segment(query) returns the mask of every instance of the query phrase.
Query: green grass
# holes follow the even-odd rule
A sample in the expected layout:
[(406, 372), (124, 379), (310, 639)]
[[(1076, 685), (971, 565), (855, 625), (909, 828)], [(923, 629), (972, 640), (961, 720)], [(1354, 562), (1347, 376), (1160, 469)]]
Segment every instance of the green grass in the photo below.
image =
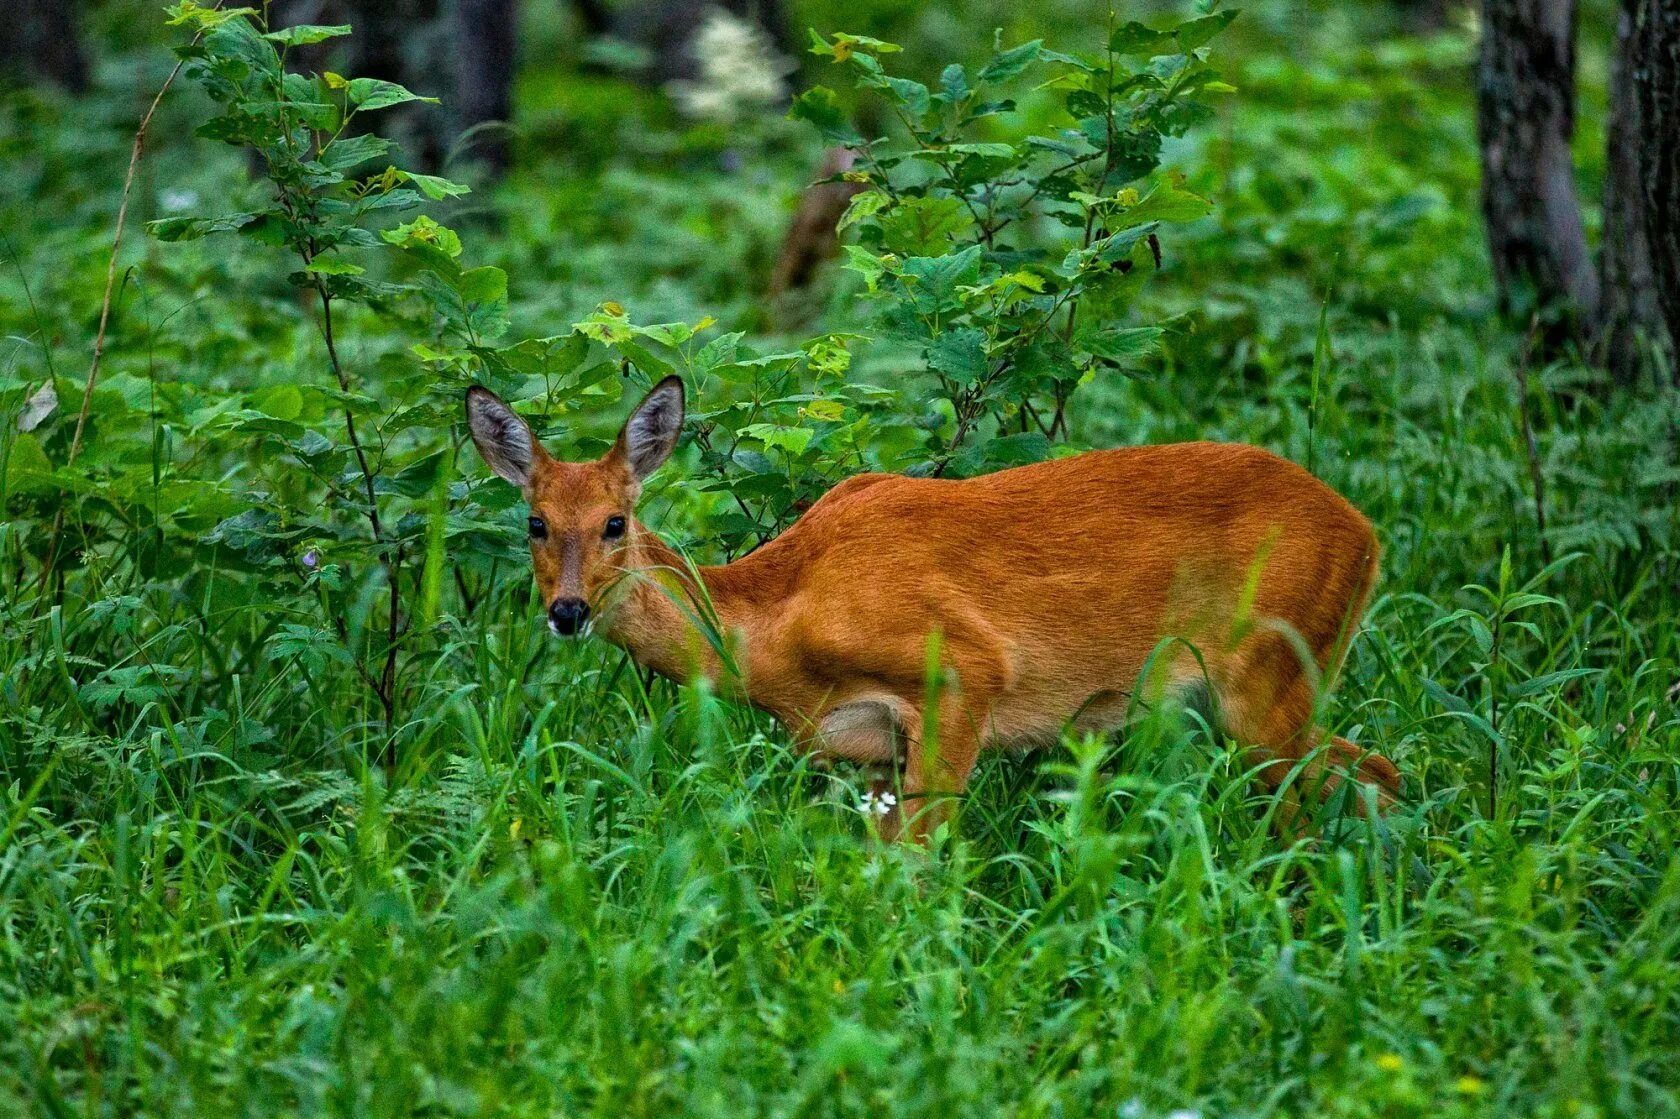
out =
[[(1278, 61), (1292, 17), (1273, 13), (1240, 52), (1231, 116), (1181, 153), (1222, 202), (1214, 228), (1170, 252), (1159, 308), (1197, 312), (1157, 370), (1095, 387), (1079, 435), (1094, 445), (1206, 437), (1251, 440), (1307, 462), (1378, 524), (1385, 574), (1328, 717), (1341, 732), (1392, 757), (1406, 774), (1409, 803), (1384, 820), (1350, 813), (1312, 841), (1280, 842), (1227, 744), (1165, 719), (1115, 739), (982, 763), (952, 839), (931, 853), (873, 843), (852, 772), (813, 768), (769, 719), (639, 675), (607, 646), (556, 642), (540, 624), (522, 562), (466, 569), (473, 605), (446, 589), (435, 639), (408, 666), (394, 735), (362, 680), (303, 612), (279, 616), (207, 557), (185, 569), (153, 565), (143, 498), (101, 491), (102, 473), (66, 502), (69, 525), (120, 525), (56, 578), (36, 582), (55, 505), (8, 492), (0, 566), (0, 1115), (1113, 1116), (1676, 1116), (1680, 1110), (1680, 552), (1675, 394), (1609, 395), (1565, 361), (1539, 368), (1531, 401), (1548, 487), (1549, 568), (1540, 558), (1512, 370), (1519, 340), (1489, 314), (1477, 229), (1462, 37), (1366, 48), (1340, 23), (1315, 33), (1311, 69)], [(707, 310), (748, 323), (770, 320), (741, 274), (764, 257), (809, 152), (772, 149), (749, 190), (718, 167), (672, 173), (651, 141), (574, 182), (565, 156), (541, 163), (490, 198), (507, 225), (482, 238), (515, 275), (516, 319), (553, 322), (616, 295), (647, 319)], [(10, 231), (0, 364), (8, 416), (50, 359), (76, 378), (88, 353), (131, 100), (120, 84), (79, 105), (14, 101), (0, 213)], [(139, 241), (109, 360), (116, 392), (282, 382), (313, 366), (311, 325), (255, 252), (168, 256)], [(143, 207), (170, 186), (230, 190), (238, 169), (189, 141), (184, 108), (147, 167)], [(192, 429), (151, 438), (144, 410), (126, 421), (156, 462), (192, 455)], [(688, 533), (676, 466), (651, 498), (649, 518)], [(359, 320), (356, 345), (369, 366), (414, 339)], [(271, 464), (188, 459), (192, 468), (272, 479)], [(843, 286), (811, 312), (844, 325)]]

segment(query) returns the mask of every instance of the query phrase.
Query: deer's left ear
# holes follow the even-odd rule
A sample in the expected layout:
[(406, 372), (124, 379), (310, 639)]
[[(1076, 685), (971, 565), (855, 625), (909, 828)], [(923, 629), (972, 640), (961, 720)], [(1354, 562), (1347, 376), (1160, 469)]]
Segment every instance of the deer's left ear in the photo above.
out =
[(680, 378), (673, 375), (662, 380), (652, 389), (631, 414), (619, 436), (614, 452), (622, 457), (638, 482), (645, 480), (666, 461), (674, 450), (681, 432), (685, 409), (685, 392)]

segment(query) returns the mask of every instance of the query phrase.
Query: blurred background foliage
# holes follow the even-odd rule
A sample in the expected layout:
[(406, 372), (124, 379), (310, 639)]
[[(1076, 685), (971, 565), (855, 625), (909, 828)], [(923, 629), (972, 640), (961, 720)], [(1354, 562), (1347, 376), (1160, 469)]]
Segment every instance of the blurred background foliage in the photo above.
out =
[[(98, 381), (70, 464), (133, 132), (189, 35), (147, 2), (78, 5), (86, 90), (22, 81), (0, 94), (0, 581), (0, 1111), (51, 1114), (535, 1114), (1674, 1115), (1680, 1032), (1680, 820), (1678, 399), (1664, 368), (1622, 387), (1568, 346), (1543, 346), (1500, 308), (1479, 213), (1472, 7), (1256, 0), (1209, 47), (1229, 93), (1160, 156), (1213, 211), (1169, 228), (1103, 324), (1163, 331), (1150, 349), (1079, 384), (1064, 433), (1034, 452), (1200, 438), (1252, 441), (1309, 464), (1378, 524), (1385, 577), (1330, 717), (1406, 771), (1410, 807), (1290, 846), (1267, 835), (1234, 753), (1191, 728), (1150, 724), (1114, 743), (983, 765), (956, 841), (935, 860), (872, 848), (846, 772), (818, 773), (766, 718), (639, 675), (612, 649), (547, 641), (529, 589), (518, 499), (464, 451), (455, 400), (465, 380), (496, 376), (563, 454), (599, 451), (660, 361), (686, 373), (767, 358), (775, 376), (698, 393), (702, 413), (765, 397), (780, 412), (707, 419), (649, 490), (641, 516), (705, 561), (748, 547), (836, 477), (866, 465), (926, 466), (951, 436), (920, 347), (882, 333), (864, 276), (838, 256), (781, 286), (777, 263), (832, 149), (782, 98), (822, 84), (863, 131), (896, 133), (890, 113), (808, 45), (806, 28), (891, 40), (890, 71), (936, 86), (951, 61), (978, 71), (1000, 43), (1099, 54), (1111, 16), (1088, 3), (793, 3), (780, 13), (779, 63), (747, 82), (725, 69), (648, 80), (648, 43), (598, 33), (630, 9), (521, 4), (509, 127), (461, 136), (451, 23), (414, 19), (378, 45), (408, 85), (445, 103), (394, 109), (377, 127), (403, 144), (395, 161), (472, 187), (423, 206), (461, 239), (463, 265), (506, 272), (499, 346), (462, 343), (437, 303), (346, 299), (334, 323), (351, 393), (334, 383), (317, 299), (282, 249), (249, 236), (165, 242), (148, 223), (265, 209), (274, 189), (246, 152), (193, 135), (218, 109), (184, 76), (159, 104), (134, 181)], [(1613, 4), (1581, 5), (1575, 158), (1589, 239), (1600, 238)], [(718, 460), (703, 425), (829, 431), (802, 395), (840, 403), (880, 437), (865, 457), (758, 441), (763, 461)], [(389, 538), (368, 536), (343, 408), (364, 424)], [(1058, 98), (1031, 85), (987, 140), (1052, 132)], [(370, 281), (419, 284), (423, 262), (367, 250)], [(1150, 2), (1115, 14), (1163, 28), (1201, 13)], [(730, 487), (777, 471), (742, 523)], [(326, 44), (320, 65), (357, 77), (343, 45)], [(731, 357), (702, 348), (739, 331)]]

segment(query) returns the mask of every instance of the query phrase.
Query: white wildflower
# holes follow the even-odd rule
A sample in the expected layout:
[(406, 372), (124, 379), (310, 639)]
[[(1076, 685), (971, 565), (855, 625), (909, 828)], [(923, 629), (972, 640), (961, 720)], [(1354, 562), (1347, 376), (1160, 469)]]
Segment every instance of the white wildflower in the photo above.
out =
[(159, 199), (160, 206), (164, 211), (176, 213), (192, 209), (199, 205), (200, 197), (197, 192), (187, 189), (179, 189), (171, 188), (161, 192)]
[(883, 791), (878, 793), (873, 790), (864, 792), (860, 798), (859, 805), (859, 811), (866, 815), (873, 815), (879, 817), (884, 817), (897, 805), (897, 799), (894, 793), (890, 791)]
[(682, 112), (694, 118), (728, 123), (780, 103), (788, 94), (784, 78), (793, 65), (776, 52), (766, 36), (755, 24), (720, 9), (711, 9), (690, 47), (699, 65), (699, 76), (693, 81), (673, 81), (667, 86)]

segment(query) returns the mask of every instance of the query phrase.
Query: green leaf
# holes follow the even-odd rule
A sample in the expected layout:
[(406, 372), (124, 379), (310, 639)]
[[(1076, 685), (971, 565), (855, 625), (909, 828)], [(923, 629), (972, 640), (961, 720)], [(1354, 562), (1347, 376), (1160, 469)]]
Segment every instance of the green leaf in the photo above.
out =
[(319, 154), (318, 162), (331, 169), (343, 171), (386, 154), (393, 146), (390, 140), (371, 133), (363, 133), (358, 135), (338, 139), (328, 144)]
[(464, 300), (481, 303), (507, 299), (508, 279), (505, 270), (494, 266), (481, 266), (464, 272), (455, 285)]
[(1038, 59), (1041, 47), (1041, 40), (1034, 40), (1026, 44), (997, 53), (982, 69), (977, 77), (980, 82), (999, 82), (1008, 80), (1017, 76)]
[(838, 63), (853, 58), (859, 49), (867, 53), (890, 53), (902, 51), (902, 47), (893, 43), (870, 37), (840, 32), (834, 33), (832, 42), (825, 39), (813, 29), (810, 33), (812, 44), (810, 53), (831, 58)]
[(1239, 13), (1235, 10), (1226, 10), (1191, 20), (1179, 26), (1176, 33), (1177, 44), (1180, 51), (1187, 54), (1206, 44), (1234, 21)]
[(836, 232), (842, 232), (852, 225), (878, 212), (889, 204), (891, 200), (887, 194), (879, 190), (869, 189), (855, 194), (836, 225)]
[(418, 497), (431, 491), (434, 487), (447, 452), (440, 450), (415, 461), (393, 475), (381, 475), (377, 480), (377, 492), (389, 493), (410, 497)]
[(153, 237), (163, 242), (177, 242), (193, 240), (215, 233), (240, 230), (263, 216), (257, 213), (240, 213), (211, 218), (197, 217), (175, 217), (155, 220), (147, 224), (147, 228)]
[(250, 7), (226, 8), (207, 7), (190, 0), (166, 8), (169, 18), (165, 24), (169, 26), (189, 25), (201, 29), (210, 29), (228, 21), (258, 14), (257, 9)]
[(804, 427), (787, 427), (765, 423), (747, 425), (739, 431), (741, 435), (756, 439), (768, 447), (782, 450), (792, 457), (796, 457), (806, 449), (814, 435), (814, 430)]
[(959, 252), (937, 257), (912, 257), (903, 262), (903, 278), (909, 291), (911, 306), (920, 314), (932, 314), (959, 306), (958, 289), (977, 280), (981, 259), (981, 246), (973, 245)]
[(972, 224), (972, 217), (960, 199), (953, 197), (907, 197), (875, 218), (882, 231), (883, 244), (892, 251), (913, 256), (928, 256), (937, 255), (950, 248), (952, 244)]
[(922, 83), (900, 77), (886, 77), (885, 86), (890, 92), (894, 101), (903, 108), (913, 122), (919, 122), (931, 107), (931, 99), (929, 91)]
[(964, 67), (958, 63), (952, 63), (945, 67), (941, 74), (940, 81), (941, 92), (937, 98), (947, 104), (957, 104), (971, 94), (971, 90)]
[(271, 417), (289, 422), (298, 420), (303, 410), (303, 396), (296, 384), (279, 384), (264, 388), (252, 393), (249, 399), (251, 409)]
[(349, 36), (352, 32), (351, 25), (323, 25), (301, 24), (264, 34), (263, 38), (287, 47), (292, 47), (315, 44), (336, 37)]
[(1116, 232), (1151, 222), (1185, 222), (1197, 220), (1212, 212), (1213, 204), (1210, 200), (1184, 189), (1182, 176), (1175, 176), (1157, 184), (1140, 202), (1107, 219), (1107, 228)]
[(1161, 327), (1103, 328), (1081, 333), (1076, 337), (1076, 346), (1103, 360), (1117, 364), (1125, 364), (1152, 353), (1157, 347), (1158, 339), (1165, 333)]
[(14, 492), (33, 492), (54, 489), (52, 482), (53, 467), (37, 436), (33, 434), (20, 434), (15, 438), (5, 459), (5, 489)]
[(365, 268), (340, 259), (319, 256), (314, 258), (304, 271), (320, 275), (335, 275), (339, 276), (358, 275), (365, 273)]
[(1122, 56), (1145, 57), (1179, 49), (1176, 33), (1155, 31), (1140, 23), (1132, 21), (1119, 28), (1110, 36), (1109, 51)]
[(471, 192), (469, 186), (438, 176), (420, 174), (401, 170), (403, 176), (429, 198), (436, 200), (463, 195)]
[(371, 111), (410, 102), (438, 103), (438, 98), (419, 95), (394, 82), (370, 78), (357, 78), (349, 82), (347, 92), (350, 103), (358, 109)]
[(927, 349), (927, 359), (929, 367), (963, 386), (973, 385), (983, 380), (988, 372), (988, 363), (985, 351), (985, 334), (973, 326), (943, 332)]
[(503, 269), (493, 266), (481, 266), (463, 272), (455, 283), (455, 288), (468, 309), (467, 321), (478, 338), (485, 340), (498, 338), (506, 331), (508, 324), (508, 276)]
[(851, 126), (834, 91), (824, 86), (815, 86), (795, 98), (787, 114), (789, 119), (802, 120), (812, 124), (825, 139), (844, 146), (854, 146), (863, 143), (862, 138)]
[(447, 259), (458, 257), (463, 250), (459, 236), (452, 230), (427, 216), (423, 215), (380, 234), (383, 240), (400, 248), (412, 250), (430, 250), (443, 256)]
[(995, 142), (984, 142), (982, 143), (956, 143), (945, 146), (942, 150), (950, 153), (994, 159), (1013, 159), (1016, 155), (1016, 149), (1010, 144)]
[(842, 247), (847, 257), (845, 268), (863, 275), (868, 291), (873, 292), (877, 290), (879, 281), (886, 271), (886, 266), (881, 259), (861, 246), (849, 244)]

